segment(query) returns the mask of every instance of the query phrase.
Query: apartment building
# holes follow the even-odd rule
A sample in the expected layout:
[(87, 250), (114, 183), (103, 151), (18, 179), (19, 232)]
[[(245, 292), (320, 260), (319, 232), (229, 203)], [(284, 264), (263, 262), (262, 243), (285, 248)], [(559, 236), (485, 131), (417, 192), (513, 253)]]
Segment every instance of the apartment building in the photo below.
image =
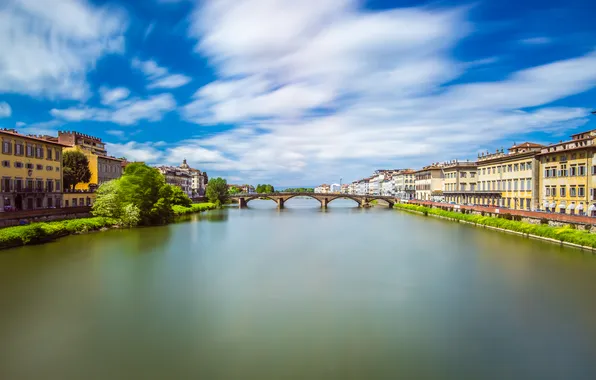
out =
[(444, 200), (443, 193), (443, 184), (444, 178), (442, 165), (434, 162), (433, 164), (425, 167), (415, 172), (415, 196), (417, 200), (431, 201), (435, 201), (439, 202)]
[(186, 171), (174, 166), (159, 166), (157, 168), (162, 175), (164, 175), (166, 183), (175, 186), (179, 187), (184, 193), (190, 197), (194, 196), (193, 195), (192, 188), (192, 176)]
[(540, 175), (540, 205), (542, 209), (552, 212), (596, 216), (596, 188), (596, 157), (596, 130), (592, 130), (570, 136), (571, 140), (543, 147), (537, 156), (541, 166)]
[(392, 175), (392, 179), (394, 191), (393, 195), (398, 198), (406, 200), (415, 198), (415, 174), (414, 170), (408, 169), (402, 169), (397, 171)]
[(477, 164), (474, 162), (462, 162), (455, 160), (443, 164), (444, 180), (444, 188), (443, 192), (445, 197), (445, 201), (458, 204), (467, 204), (472, 203), (472, 199), (476, 193), (477, 189), (477, 183), (478, 179), (477, 172)]
[(539, 208), (539, 191), (538, 187), (539, 177), (539, 162), (536, 155), (542, 151), (543, 145), (528, 142), (520, 144), (515, 144), (505, 153), (502, 149), (492, 153), (483, 153), (478, 157), (477, 166), (478, 177), (476, 194), (473, 200), (474, 204), (497, 206), (520, 210), (535, 210)]
[(45, 138), (50, 141), (56, 141), (66, 146), (64, 151), (70, 151), (77, 150), (82, 152), (88, 158), (91, 175), (90, 181), (86, 183), (80, 183), (75, 186), (75, 190), (82, 191), (93, 191), (101, 184), (121, 177), (123, 172), (123, 164), (124, 160), (109, 156), (105, 147), (105, 143), (99, 138), (74, 131), (58, 131), (58, 138), (46, 136)]
[(0, 129), (0, 136), (2, 147), (0, 158), (1, 163), (0, 180), (0, 211), (29, 210), (41, 208), (62, 207), (62, 154), (63, 144), (45, 140), (44, 136), (36, 136), (19, 134), (15, 129)]
[(187, 173), (191, 178), (191, 197), (196, 196), (202, 196), (205, 194), (206, 188), (208, 181), (208, 176), (206, 172), (201, 172), (200, 170), (192, 168), (189, 166), (185, 158), (182, 163), (179, 167), (180, 170)]

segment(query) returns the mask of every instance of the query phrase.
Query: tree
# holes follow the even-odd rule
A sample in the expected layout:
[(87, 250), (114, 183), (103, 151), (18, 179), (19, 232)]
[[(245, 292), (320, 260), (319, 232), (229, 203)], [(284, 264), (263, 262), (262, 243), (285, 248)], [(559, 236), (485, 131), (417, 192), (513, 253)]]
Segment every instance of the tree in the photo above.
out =
[(211, 178), (207, 184), (206, 195), (209, 201), (218, 205), (221, 205), (226, 203), (228, 199), (228, 192), (227, 181), (224, 179), (219, 177), (217, 178)]
[(76, 185), (79, 183), (86, 183), (90, 181), (91, 177), (91, 172), (89, 168), (89, 163), (88, 159), (82, 151), (78, 150), (66, 151), (63, 155), (63, 186), (65, 190), (70, 189), (74, 190)]
[(242, 192), (241, 191), (238, 187), (234, 186), (232, 186), (228, 189), (228, 193), (231, 195), (237, 194)]
[(189, 207), (192, 203), (191, 199), (188, 196), (180, 187), (172, 185), (167, 185), (170, 186), (172, 191), (172, 195), (170, 201), (171, 205), (178, 205), (186, 207)]
[(119, 219), (122, 215), (122, 203), (119, 191), (119, 180), (116, 179), (102, 184), (99, 187), (96, 192), (97, 196), (96, 200), (93, 205), (92, 212), (93, 216), (101, 216)]
[(274, 192), (274, 188), (272, 185), (268, 184), (258, 184), (256, 190), (257, 193), (272, 193)]

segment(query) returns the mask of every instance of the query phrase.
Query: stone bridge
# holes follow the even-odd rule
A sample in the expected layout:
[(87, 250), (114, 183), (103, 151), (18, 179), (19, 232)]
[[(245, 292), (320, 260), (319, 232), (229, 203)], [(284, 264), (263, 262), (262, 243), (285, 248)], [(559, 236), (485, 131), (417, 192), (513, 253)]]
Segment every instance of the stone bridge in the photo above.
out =
[(315, 199), (320, 202), (322, 208), (326, 208), (330, 202), (336, 199), (349, 199), (353, 200), (361, 207), (370, 207), (370, 202), (374, 200), (381, 200), (387, 203), (391, 207), (398, 201), (395, 197), (389, 196), (367, 195), (344, 194), (338, 193), (330, 193), (326, 194), (322, 193), (281, 193), (259, 194), (240, 194), (230, 195), (230, 199), (236, 200), (240, 208), (247, 207), (248, 202), (255, 199), (269, 199), (275, 201), (277, 204), (278, 208), (283, 208), (285, 202), (294, 197), (309, 197)]

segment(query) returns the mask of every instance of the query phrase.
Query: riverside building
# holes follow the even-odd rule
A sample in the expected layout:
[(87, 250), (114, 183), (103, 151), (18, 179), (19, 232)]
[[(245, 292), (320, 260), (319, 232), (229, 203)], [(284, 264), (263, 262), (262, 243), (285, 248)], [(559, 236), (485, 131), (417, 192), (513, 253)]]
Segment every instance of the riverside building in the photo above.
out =
[(2, 147), (0, 158), (1, 163), (0, 180), (0, 212), (20, 210), (29, 210), (43, 208), (62, 207), (62, 149), (64, 145), (58, 142), (48, 141), (42, 136), (23, 135), (12, 129), (0, 129), (0, 136)]
[(596, 189), (596, 161), (595, 157), (596, 149), (596, 129), (571, 136), (571, 140), (543, 147), (538, 157), (541, 166), (540, 175), (540, 192), (541, 208), (546, 211), (562, 213), (596, 216)]
[(447, 163), (443, 164), (444, 180), (444, 188), (443, 192), (445, 197), (445, 201), (447, 202), (459, 204), (466, 204), (473, 203), (473, 199), (477, 192), (477, 182), (478, 178), (477, 173), (477, 164), (474, 162), (462, 162), (455, 160)]
[(503, 207), (519, 210), (538, 210), (539, 191), (538, 187), (539, 177), (539, 162), (536, 157), (543, 147), (542, 145), (529, 142), (514, 144), (505, 154), (502, 148), (494, 153), (483, 153), (479, 155), (477, 163), (478, 180), (476, 193), (472, 200), (474, 204)]
[(430, 201), (435, 201), (439, 202), (444, 200), (443, 193), (443, 182), (444, 180), (443, 169), (441, 165), (437, 163), (433, 163), (432, 165), (427, 166), (422, 169), (415, 172), (415, 194), (417, 200)]

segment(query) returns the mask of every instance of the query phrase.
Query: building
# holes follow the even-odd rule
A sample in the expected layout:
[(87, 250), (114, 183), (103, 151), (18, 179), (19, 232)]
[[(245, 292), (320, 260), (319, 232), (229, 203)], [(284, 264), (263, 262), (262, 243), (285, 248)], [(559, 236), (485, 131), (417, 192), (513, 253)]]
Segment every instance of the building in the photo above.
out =
[(541, 152), (543, 145), (527, 142), (521, 144), (514, 144), (505, 154), (502, 148), (494, 153), (484, 153), (478, 156), (477, 167), (478, 178), (476, 192), (471, 203), (482, 205), (489, 205), (514, 209), (529, 210), (538, 210), (539, 193), (538, 189), (539, 175), (539, 163), (536, 155)]
[(190, 197), (204, 196), (206, 188), (208, 181), (208, 177), (206, 172), (201, 172), (200, 170), (192, 168), (188, 164), (185, 158), (179, 168), (179, 169), (184, 172), (191, 176), (191, 193)]
[(395, 189), (392, 175), (390, 174), (385, 174), (383, 179), (380, 183), (380, 195), (385, 196), (394, 196), (395, 194)]
[(85, 183), (80, 183), (75, 186), (75, 190), (93, 191), (100, 185), (105, 182), (115, 179), (120, 178), (123, 172), (123, 166), (124, 160), (109, 156), (104, 144), (101, 139), (88, 135), (73, 131), (59, 131), (57, 138), (46, 136), (46, 140), (56, 141), (67, 146), (64, 151), (80, 150), (86, 156), (89, 162), (89, 168), (91, 172), (91, 178), (89, 182)]
[(56, 141), (48, 141), (42, 136), (23, 135), (12, 129), (0, 129), (0, 135), (2, 146), (1, 154), (0, 211), (29, 210), (43, 208), (62, 207), (62, 149), (66, 146)]
[(191, 197), (193, 196), (192, 183), (192, 176), (189, 172), (178, 167), (170, 166), (159, 166), (157, 168), (162, 175), (164, 175), (166, 183), (181, 188), (184, 193)]
[(403, 169), (397, 171), (392, 177), (394, 191), (393, 195), (400, 199), (407, 200), (415, 198), (415, 172), (410, 169)]
[(443, 164), (444, 180), (444, 187), (443, 192), (446, 202), (460, 204), (468, 204), (472, 203), (472, 199), (476, 193), (477, 189), (477, 183), (478, 179), (477, 172), (477, 166), (476, 162), (462, 162), (455, 160)]
[(322, 184), (314, 189), (314, 193), (329, 193), (330, 191), (330, 186), (327, 184)]
[(341, 185), (336, 183), (335, 183), (331, 185), (330, 186), (330, 193), (340, 193), (341, 187)]
[(343, 194), (350, 194), (349, 190), (350, 188), (350, 184), (342, 184), (341, 187), (340, 192)]
[(91, 206), (94, 204), (97, 197), (97, 192), (82, 191), (80, 192), (67, 192), (63, 193), (63, 207), (70, 207)]
[(443, 169), (441, 165), (437, 163), (432, 163), (434, 164), (425, 167), (415, 172), (415, 189), (416, 199), (426, 201), (436, 201), (438, 202), (443, 201), (443, 182), (444, 178), (443, 173)]
[(596, 216), (596, 189), (596, 160), (595, 156), (596, 150), (596, 129), (571, 136), (571, 140), (543, 147), (537, 157), (541, 167), (539, 174), (539, 207), (550, 212)]

